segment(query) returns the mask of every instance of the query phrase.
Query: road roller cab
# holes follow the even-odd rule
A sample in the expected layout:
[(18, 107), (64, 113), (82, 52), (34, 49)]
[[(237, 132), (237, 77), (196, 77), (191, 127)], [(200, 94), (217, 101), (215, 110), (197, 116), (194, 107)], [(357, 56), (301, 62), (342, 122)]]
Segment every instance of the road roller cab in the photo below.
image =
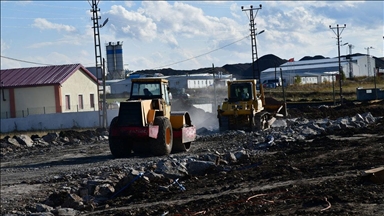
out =
[(189, 113), (185, 111), (171, 112), (171, 104), (169, 94), (168, 80), (159, 78), (141, 78), (137, 79), (132, 79), (132, 83), (130, 97), (127, 101), (120, 103), (119, 114), (112, 120), (109, 130), (109, 144), (111, 152), (114, 157), (126, 157), (131, 156), (132, 152), (140, 154), (167, 155), (173, 152), (177, 152), (188, 151), (196, 137), (196, 129), (191, 120)]

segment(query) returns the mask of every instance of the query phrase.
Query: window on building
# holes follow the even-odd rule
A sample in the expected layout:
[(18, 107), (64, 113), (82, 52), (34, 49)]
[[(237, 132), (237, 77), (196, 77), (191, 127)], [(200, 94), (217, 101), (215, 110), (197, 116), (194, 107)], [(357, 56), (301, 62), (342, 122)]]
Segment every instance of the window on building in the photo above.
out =
[(84, 109), (83, 102), (83, 95), (78, 95), (78, 101), (79, 109)]
[(71, 107), (70, 102), (70, 95), (65, 95), (65, 104), (66, 110), (70, 110)]
[(95, 94), (90, 94), (90, 106), (91, 108), (95, 108), (94, 95)]

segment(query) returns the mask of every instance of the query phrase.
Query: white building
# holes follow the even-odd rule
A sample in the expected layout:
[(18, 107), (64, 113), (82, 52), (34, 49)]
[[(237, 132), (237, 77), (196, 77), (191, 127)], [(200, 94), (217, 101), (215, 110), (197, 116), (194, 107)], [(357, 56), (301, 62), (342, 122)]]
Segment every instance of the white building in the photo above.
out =
[(226, 86), (227, 81), (232, 80), (232, 75), (224, 75), (220, 73), (215, 75), (207, 73), (208, 74), (196, 74), (184, 75), (170, 76), (165, 79), (169, 79), (169, 84), (171, 88), (182, 89), (198, 89), (202, 88), (213, 87), (214, 81), (216, 78), (216, 85), (219, 86)]
[[(296, 76), (300, 76), (302, 84), (309, 83), (320, 83), (328, 81), (332, 81), (333, 74), (338, 75), (338, 66), (339, 68), (338, 58), (323, 59), (309, 60), (287, 62), (276, 68), (270, 68), (265, 70), (261, 72), (261, 80), (273, 79), (281, 77), (280, 68), (282, 71), (282, 79), (284, 80), (284, 84), (293, 84)], [(350, 60), (345, 57), (341, 57), (340, 61), (342, 69), (346, 77), (350, 78), (362, 76), (374, 76), (375, 59), (370, 56), (364, 55), (360, 55), (358, 56), (351, 56)]]

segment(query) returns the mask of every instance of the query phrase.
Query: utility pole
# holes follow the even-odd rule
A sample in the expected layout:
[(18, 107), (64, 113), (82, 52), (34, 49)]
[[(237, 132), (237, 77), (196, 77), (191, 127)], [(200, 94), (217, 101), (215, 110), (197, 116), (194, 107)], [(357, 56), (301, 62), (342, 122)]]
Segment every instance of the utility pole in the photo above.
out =
[(352, 66), (353, 68), (352, 61), (352, 49), (355, 47), (351, 44), (348, 44), (349, 50), (349, 78), (352, 79), (353, 77), (353, 70)]
[(371, 64), (370, 61), (370, 55), (369, 50), (372, 49), (373, 49), (372, 45), (371, 47), (363, 48), (367, 50), (367, 66), (368, 78), (370, 75)]
[[(102, 91), (103, 97), (103, 104), (106, 104), (106, 82), (105, 75), (106, 69), (105, 64), (105, 60), (103, 57), (102, 68), (102, 77), (103, 77), (102, 81), (103, 87)], [(106, 128), (107, 126), (107, 110), (105, 107), (102, 111), (102, 128)]]
[[(100, 10), (98, 7), (98, 2), (99, 4), (100, 0), (92, 0), (91, 10), (90, 10), (93, 14), (94, 15), (90, 18), (93, 22), (94, 37), (95, 53), (96, 79), (97, 77), (98, 85), (98, 96), (97, 94), (99, 105), (99, 126), (102, 128), (106, 128), (106, 101), (104, 96), (103, 99), (104, 97), (103, 101), (100, 96), (101, 92), (105, 94), (105, 73), (103, 70), (103, 64), (101, 50), (100, 41), (100, 37), (99, 28), (101, 28), (108, 22), (107, 18), (102, 25), (99, 25), (99, 24), (98, 20), (102, 18), (97, 14)], [(102, 79), (103, 83), (103, 89), (100, 88), (100, 85), (99, 78)], [(88, 1), (91, 5), (89, 0)]]
[(378, 76), (379, 71), (379, 67), (375, 68), (374, 69), (374, 81), (375, 95), (375, 100), (379, 99), (378, 98), (377, 92), (377, 88), (376, 73)]
[[(340, 36), (344, 29), (345, 27), (346, 29), (346, 25), (345, 23), (343, 27), (338, 26), (340, 25), (338, 24), (337, 23), (336, 27), (331, 27), (331, 25), (329, 25), (329, 28), (336, 34), (338, 50), (338, 60), (339, 76), (340, 94), (340, 104), (343, 105), (342, 87), (342, 72), (340, 56), (340, 41), (341, 37)], [(336, 32), (333, 30), (336, 29)], [(340, 30), (341, 28), (341, 32)]]
[(217, 101), (216, 97), (217, 99), (216, 88), (216, 84), (215, 69), (214, 64), (212, 63), (213, 79), (214, 95), (214, 108), (213, 110), (218, 108), (217, 105)]
[[(287, 107), (286, 98), (284, 85), (282, 83), (281, 87), (282, 86), (283, 95), (284, 107), (284, 117), (287, 117), (288, 115), (287, 111)], [(280, 68), (280, 74), (281, 78), (283, 76), (282, 72), (282, 68)]]
[[(259, 82), (260, 80), (260, 71), (258, 63), (258, 56), (257, 51), (256, 36), (257, 34), (255, 33), (256, 27), (255, 29), (254, 15), (253, 11), (256, 10), (256, 17), (258, 10), (262, 8), (262, 6), (260, 3), (259, 8), (253, 8), (252, 4), (250, 7), (251, 8), (246, 9), (245, 10), (243, 6), (241, 6), (242, 11), (249, 11), (250, 13), (250, 18), (249, 16), (250, 24), (251, 37), (252, 55), (252, 63), (253, 79), (257, 78), (256, 77), (255, 72), (256, 74), (256, 69), (255, 60), (257, 63), (257, 71)], [(258, 33), (259, 34), (260, 34), (265, 31), (264, 30)]]

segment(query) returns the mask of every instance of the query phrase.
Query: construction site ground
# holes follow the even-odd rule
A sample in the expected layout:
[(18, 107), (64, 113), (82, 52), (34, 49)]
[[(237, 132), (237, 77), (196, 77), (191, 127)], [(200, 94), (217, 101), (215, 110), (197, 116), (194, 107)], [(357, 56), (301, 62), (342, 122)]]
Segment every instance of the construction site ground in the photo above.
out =
[[(384, 215), (384, 184), (369, 176), (363, 176), (364, 171), (384, 166), (384, 122), (383, 118), (365, 128), (344, 129), (322, 134), (302, 141), (276, 143), (258, 154), (233, 163), (228, 171), (212, 169), (200, 175), (187, 175), (178, 180), (186, 190), (181, 190), (176, 186), (163, 191), (158, 187), (170, 184), (168, 180), (151, 181), (150, 185), (143, 179), (136, 180), (117, 196), (98, 203), (90, 208), (81, 209), (72, 214), (85, 215)], [(116, 169), (116, 173), (122, 172), (117, 168), (159, 159), (151, 156), (136, 156), (124, 159), (114, 159), (109, 152), (108, 140), (92, 143), (80, 141), (90, 139), (89, 133), (72, 133), (80, 142), (64, 146), (38, 146), (30, 148), (5, 148), (2, 139), (1, 158), (1, 215), (65, 215), (60, 211), (38, 213), (37, 203), (47, 204), (53, 194), (64, 187), (73, 187), (81, 184), (85, 179), (102, 174), (104, 168)], [(304, 106), (288, 110), (291, 119), (297, 117), (311, 119), (326, 118), (333, 119), (369, 112), (374, 116), (384, 116), (384, 102), (375, 103), (349, 103), (344, 105), (326, 109)], [(196, 155), (243, 146), (244, 134), (233, 135), (224, 134), (217, 136), (199, 137), (187, 153), (180, 153), (175, 155)], [(215, 119), (215, 114), (207, 114), (197, 109), (190, 109), (192, 122), (195, 116), (202, 115)], [(200, 128), (205, 121), (198, 121)], [(71, 139), (71, 132), (65, 135)], [(89, 172), (89, 167), (95, 171)]]

